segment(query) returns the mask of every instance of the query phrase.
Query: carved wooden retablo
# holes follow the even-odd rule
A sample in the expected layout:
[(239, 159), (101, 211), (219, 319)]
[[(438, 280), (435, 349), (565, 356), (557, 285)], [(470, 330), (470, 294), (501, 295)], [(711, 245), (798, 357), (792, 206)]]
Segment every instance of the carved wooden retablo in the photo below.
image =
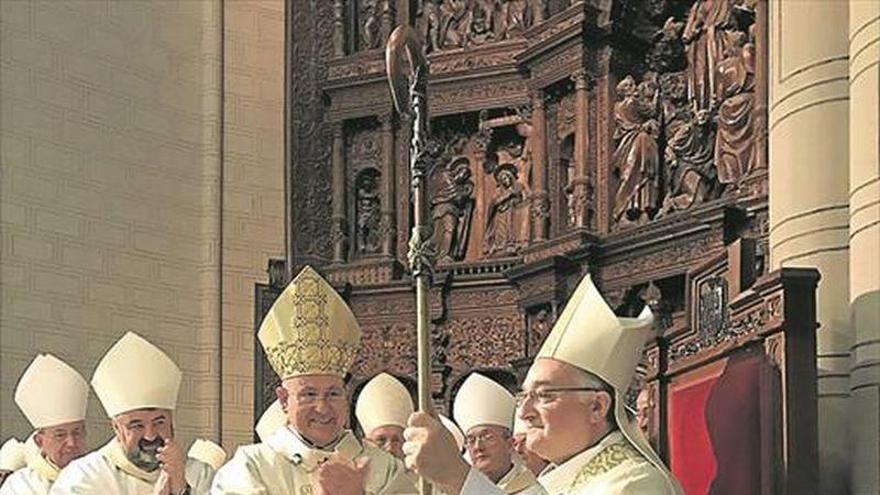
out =
[[(589, 271), (621, 314), (632, 314), (648, 303), (661, 315), (658, 343), (665, 342), (664, 329), (691, 328), (694, 343), (677, 338), (674, 346), (651, 347), (643, 371), (699, 350), (709, 336), (729, 331), (726, 288), (708, 280), (694, 292), (688, 273), (722, 253), (738, 238), (750, 247), (745, 262), (754, 278), (764, 273), (767, 259), (766, 5), (758, 0), (290, 0), (289, 5), (288, 115), (289, 267), (273, 262), (272, 284), (258, 286), (257, 324), (288, 274), (309, 263), (315, 266), (347, 297), (364, 330), (362, 348), (353, 371), (353, 388), (380, 371), (415, 376), (415, 309), (405, 261), (410, 230), (409, 123), (395, 114), (386, 80), (382, 47), (394, 26), (409, 21), (421, 35), (430, 65), (431, 165), (427, 179), (437, 255), (431, 307), (435, 403), (446, 411), (451, 392), (465, 372), (478, 367), (517, 378), (539, 347), (579, 278)], [(257, 413), (272, 399), (274, 375), (258, 361)], [(649, 384), (641, 402), (656, 401), (656, 389)], [(637, 381), (631, 397), (633, 407), (645, 380)]]

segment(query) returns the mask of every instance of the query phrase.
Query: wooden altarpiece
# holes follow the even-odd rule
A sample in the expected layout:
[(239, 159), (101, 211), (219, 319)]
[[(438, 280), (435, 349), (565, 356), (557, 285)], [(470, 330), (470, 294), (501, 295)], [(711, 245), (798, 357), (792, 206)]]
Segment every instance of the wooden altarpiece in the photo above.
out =
[[(815, 401), (815, 372), (805, 365), (813, 324), (801, 318), (813, 309), (813, 275), (790, 271), (768, 274), (767, 144), (767, 4), (759, 0), (288, 0), (286, 90), (286, 258), (269, 262), (269, 282), (256, 285), (255, 328), (291, 275), (308, 263), (318, 269), (347, 298), (363, 329), (363, 346), (349, 380), (352, 391), (383, 370), (406, 380), (416, 375), (413, 284), (405, 268), (411, 221), (408, 121), (393, 112), (382, 49), (394, 25), (409, 21), (421, 35), (430, 64), (429, 99), (434, 164), (427, 178), (437, 255), (431, 296), (433, 399), (438, 409), (446, 412), (457, 387), (470, 371), (480, 369), (514, 388), (582, 275), (590, 272), (619, 315), (632, 315), (649, 303), (663, 322), (629, 398), (634, 408), (642, 391), (642, 413), (661, 452), (676, 465), (679, 446), (671, 426), (681, 409), (676, 397), (688, 398), (694, 381), (720, 383), (730, 362), (765, 355), (768, 383), (760, 382), (761, 415), (782, 407), (781, 455), (767, 454), (786, 468), (767, 475), (769, 486), (785, 486), (791, 472), (814, 461), (815, 449), (786, 444), (815, 437), (815, 412), (790, 419), (794, 407), (810, 409)], [(275, 377), (256, 345), (255, 418), (274, 399)], [(726, 283), (732, 262), (741, 276)]]

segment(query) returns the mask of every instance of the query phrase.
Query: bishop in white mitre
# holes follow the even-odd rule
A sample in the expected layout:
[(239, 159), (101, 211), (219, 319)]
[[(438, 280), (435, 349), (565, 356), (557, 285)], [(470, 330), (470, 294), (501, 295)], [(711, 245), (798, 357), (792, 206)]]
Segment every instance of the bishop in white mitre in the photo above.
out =
[(333, 287), (310, 267), (305, 267), (289, 284), (275, 302), (261, 324), (258, 336), (269, 362), (282, 381), (276, 391), (280, 405), (287, 418), (286, 424), (277, 428), (258, 444), (240, 447), (231, 460), (217, 472), (211, 491), (213, 495), (298, 495), (321, 494), (344, 495), (349, 493), (370, 494), (412, 493), (412, 485), (407, 478), (401, 461), (376, 448), (364, 445), (348, 430), (349, 402), (343, 378), (351, 366), (359, 349), (361, 332), (352, 312)]
[(456, 394), (453, 407), (454, 418), (464, 432), (468, 458), (471, 464), (506, 494), (535, 495), (542, 495), (546, 492), (538, 483), (534, 475), (514, 451), (512, 431), (516, 409), (515, 397), (500, 384), (480, 373), (472, 373), (464, 382)]
[[(529, 449), (550, 462), (537, 479), (549, 495), (680, 495), (682, 489), (625, 411), (623, 396), (629, 385), (652, 327), (653, 316), (647, 308), (636, 318), (617, 318), (588, 276), (581, 281), (540, 350), (523, 383), (523, 390), (518, 397), (520, 416), (527, 425), (526, 441)], [(452, 440), (436, 420), (425, 414), (415, 413), (405, 433), (406, 464), (421, 475), (440, 485), (446, 493), (465, 495), (500, 495), (505, 492), (478, 470), (467, 465), (458, 456)]]
[(91, 384), (111, 421), (115, 436), (100, 449), (74, 461), (63, 470), (50, 491), (51, 495), (195, 495), (208, 493), (214, 470), (209, 464), (193, 459), (187, 459), (186, 454), (174, 435), (174, 415), (182, 376), (181, 370), (164, 352), (137, 334), (129, 332), (111, 347), (99, 363), (92, 378)]
[(0, 495), (46, 495), (57, 478), (61, 469), (84, 453), (86, 432), (85, 421), (89, 391), (88, 384), (78, 372), (55, 356), (44, 354), (36, 357), (22, 375), (16, 388), (14, 400), (35, 430), (29, 439), (18, 447), (26, 465), (12, 473), (0, 487)]
[(408, 418), (415, 411), (411, 395), (404, 385), (398, 379), (387, 373), (380, 373), (370, 380), (362, 389), (356, 403), (355, 413), (364, 435), (365, 442), (390, 454), (402, 460), (403, 431), (406, 427)]

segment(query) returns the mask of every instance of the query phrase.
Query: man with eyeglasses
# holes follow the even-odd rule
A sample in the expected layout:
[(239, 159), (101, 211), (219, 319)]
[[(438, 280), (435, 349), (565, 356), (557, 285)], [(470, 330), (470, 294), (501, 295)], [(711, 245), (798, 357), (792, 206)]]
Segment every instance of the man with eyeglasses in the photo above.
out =
[(355, 408), (355, 413), (364, 435), (365, 442), (390, 454), (402, 460), (403, 431), (409, 416), (415, 411), (411, 395), (404, 385), (396, 378), (386, 373), (381, 373), (369, 381), (362, 389)]
[[(651, 330), (653, 317), (647, 307), (639, 318), (618, 318), (608, 306), (588, 276), (579, 285), (540, 350), (523, 384), (523, 391), (518, 397), (521, 417), (527, 425), (527, 446), (551, 462), (538, 479), (549, 494), (556, 495), (676, 495), (683, 493), (677, 482), (650, 447), (636, 424), (627, 417), (623, 403), (623, 393), (627, 390)], [(428, 414), (415, 413), (410, 419), (404, 446), (407, 466), (441, 486), (450, 495), (499, 495), (504, 493), (479, 471), (471, 468), (457, 457), (449, 437)]]
[(482, 374), (472, 373), (464, 382), (456, 395), (453, 407), (454, 418), (465, 433), (465, 443), (471, 464), (506, 494), (535, 495), (544, 495), (545, 492), (537, 482), (534, 475), (514, 452), (511, 431), (516, 407), (514, 397), (504, 387)]
[(404, 476), (405, 470), (400, 461), (376, 448), (362, 445), (348, 429), (349, 401), (343, 378), (348, 372), (359, 349), (361, 332), (352, 312), (333, 287), (310, 267), (305, 267), (291, 282), (278, 298), (261, 324), (258, 336), (269, 362), (282, 381), (276, 392), (281, 407), (286, 416), (286, 425), (274, 427), (259, 444), (240, 447), (234, 456), (216, 475), (211, 493), (217, 495), (226, 494), (283, 495), (292, 494), (335, 495), (412, 493), (412, 483)]
[(135, 333), (128, 332), (108, 350), (94, 371), (91, 383), (111, 422), (115, 436), (100, 449), (70, 463), (61, 473), (50, 491), (50, 495), (199, 495), (207, 493), (215, 470), (206, 463), (186, 457), (186, 453), (175, 436), (173, 419), (182, 378), (182, 371), (162, 350)]
[(36, 357), (24, 372), (16, 388), (14, 400), (35, 430), (31, 438), (19, 447), (25, 466), (13, 472), (0, 487), (0, 495), (46, 495), (58, 476), (59, 471), (84, 453), (86, 432), (85, 420), (89, 390), (88, 385), (81, 375), (66, 363), (50, 354), (43, 354)]

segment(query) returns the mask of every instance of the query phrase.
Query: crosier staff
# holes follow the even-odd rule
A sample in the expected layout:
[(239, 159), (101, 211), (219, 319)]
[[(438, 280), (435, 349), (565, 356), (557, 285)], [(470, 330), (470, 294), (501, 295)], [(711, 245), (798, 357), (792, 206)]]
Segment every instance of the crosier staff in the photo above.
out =
[[(436, 251), (433, 239), (433, 229), (427, 214), (428, 201), (425, 180), (431, 161), (427, 97), (428, 64), (416, 35), (411, 26), (401, 25), (394, 30), (386, 45), (386, 68), (394, 105), (399, 114), (412, 116), (412, 137), (410, 147), (411, 186), (413, 195), (414, 223), (409, 242), (408, 260), (415, 283), (417, 320), (418, 406), (420, 411), (431, 412), (430, 355), (428, 294)], [(431, 486), (425, 478), (419, 478), (419, 494), (431, 495)]]

